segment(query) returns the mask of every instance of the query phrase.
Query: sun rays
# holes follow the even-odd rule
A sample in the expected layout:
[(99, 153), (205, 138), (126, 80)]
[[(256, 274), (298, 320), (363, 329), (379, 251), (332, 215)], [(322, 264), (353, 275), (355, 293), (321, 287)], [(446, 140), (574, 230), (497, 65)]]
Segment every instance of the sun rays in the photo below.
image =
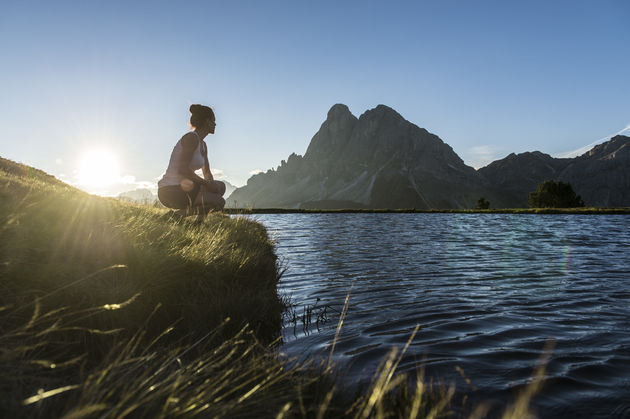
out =
[(84, 153), (80, 159), (77, 176), (78, 180), (78, 184), (90, 189), (94, 189), (105, 188), (115, 183), (119, 182), (120, 178), (118, 159), (114, 153), (105, 149), (93, 149)]

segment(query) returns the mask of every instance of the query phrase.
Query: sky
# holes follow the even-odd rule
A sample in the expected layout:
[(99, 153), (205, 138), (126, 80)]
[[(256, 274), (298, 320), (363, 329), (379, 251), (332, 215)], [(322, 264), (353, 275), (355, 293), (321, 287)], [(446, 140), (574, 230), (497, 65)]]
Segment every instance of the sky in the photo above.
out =
[(538, 150), (554, 156), (576, 155), (617, 133), (630, 133), (630, 1), (342, 1), (90, 1), (59, 1), (0, 0), (0, 156), (34, 166), (92, 193), (111, 195), (141, 187), (155, 188), (176, 142), (190, 129), (188, 107), (195, 102), (214, 107), (217, 120), (216, 135), (207, 137), (211, 165), (216, 176), (241, 187), (253, 173), (275, 168), (292, 153), (303, 154), (334, 103), (345, 103), (356, 117), (380, 104), (387, 105), (415, 124), (441, 137), (468, 165), (478, 168), (509, 154)]

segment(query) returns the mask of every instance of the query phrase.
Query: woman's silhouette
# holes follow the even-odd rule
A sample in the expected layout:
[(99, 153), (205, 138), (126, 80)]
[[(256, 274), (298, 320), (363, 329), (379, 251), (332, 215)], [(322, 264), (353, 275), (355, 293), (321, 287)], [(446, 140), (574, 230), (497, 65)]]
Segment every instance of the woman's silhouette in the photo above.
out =
[[(178, 210), (179, 215), (189, 215), (198, 214), (201, 218), (209, 211), (215, 209), (222, 210), (225, 204), (224, 195), (226, 188), (223, 182), (214, 180), (210, 169), (207, 152), (207, 146), (203, 139), (209, 134), (214, 134), (216, 125), (214, 112), (210, 107), (196, 104), (190, 106), (191, 117), (190, 122), (193, 130), (185, 134), (177, 143), (172, 151), (168, 167), (163, 177), (158, 183), (158, 198), (167, 207)], [(202, 168), (203, 178), (194, 172)]]

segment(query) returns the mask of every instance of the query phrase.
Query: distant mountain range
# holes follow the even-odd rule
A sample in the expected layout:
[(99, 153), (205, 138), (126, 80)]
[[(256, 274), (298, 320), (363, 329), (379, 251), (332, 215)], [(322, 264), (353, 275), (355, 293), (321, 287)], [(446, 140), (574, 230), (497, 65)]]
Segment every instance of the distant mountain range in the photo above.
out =
[(227, 200), (228, 207), (341, 208), (412, 208), (421, 209), (472, 208), (481, 195), (489, 200), (492, 208), (526, 207), (528, 195), (541, 182), (548, 179), (569, 182), (588, 206), (630, 206), (630, 137), (617, 136), (579, 157), (568, 159), (559, 159), (540, 152), (512, 154), (478, 170), (466, 165), (450, 146), (436, 136), (408, 121), (391, 108), (380, 105), (356, 118), (345, 105), (337, 104), (330, 109), (326, 119), (312, 139), (304, 156), (292, 154), (275, 169), (252, 176), (244, 187), (236, 189)]
[[(118, 195), (117, 198), (126, 201), (133, 202), (147, 205), (151, 205), (155, 203), (158, 199), (157, 195), (150, 190), (145, 188), (139, 188), (134, 190), (123, 192)], [(224, 180), (220, 180), (226, 184), (226, 190), (225, 197), (229, 197), (232, 192), (237, 188), (230, 183)]]
[(509, 206), (521, 207), (526, 206), (528, 193), (536, 189), (536, 185), (547, 179), (570, 183), (577, 194), (581, 196), (587, 206), (614, 207), (630, 206), (630, 137), (618, 135), (606, 142), (596, 146), (586, 153), (576, 158), (554, 158), (538, 151), (518, 154), (511, 154), (478, 170), (490, 183), (495, 192), (499, 193)]
[(134, 190), (123, 192), (118, 194), (117, 198), (125, 201), (138, 203), (147, 205), (151, 205), (155, 203), (158, 199), (156, 194), (154, 194), (151, 190), (143, 188), (139, 188)]

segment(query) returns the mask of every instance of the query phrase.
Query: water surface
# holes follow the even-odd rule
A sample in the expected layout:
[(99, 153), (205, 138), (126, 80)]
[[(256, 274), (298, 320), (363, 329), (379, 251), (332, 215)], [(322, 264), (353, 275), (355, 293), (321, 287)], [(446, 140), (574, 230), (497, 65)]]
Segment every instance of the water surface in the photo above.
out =
[[(529, 381), (547, 342), (556, 342), (546, 370), (546, 385), (534, 403), (541, 417), (630, 417), (630, 215), (398, 214), (275, 214), (251, 216), (268, 227), (286, 271), (279, 284), (280, 292), (291, 297), (300, 315), (306, 307), (326, 307), (331, 321), (305, 327), (288, 323), (282, 332), (285, 343), (282, 350), (293, 356), (326, 356), (335, 333), (337, 317), (334, 310), (340, 310), (348, 292), (352, 286), (348, 313), (335, 352), (335, 359), (351, 383), (368, 379), (383, 357), (394, 347), (403, 347), (416, 325), (421, 326), (399, 368), (413, 373), (424, 362), (426, 373), (448, 384), (454, 382), (459, 392), (502, 405)], [(455, 367), (460, 367), (472, 382), (467, 385)]]

